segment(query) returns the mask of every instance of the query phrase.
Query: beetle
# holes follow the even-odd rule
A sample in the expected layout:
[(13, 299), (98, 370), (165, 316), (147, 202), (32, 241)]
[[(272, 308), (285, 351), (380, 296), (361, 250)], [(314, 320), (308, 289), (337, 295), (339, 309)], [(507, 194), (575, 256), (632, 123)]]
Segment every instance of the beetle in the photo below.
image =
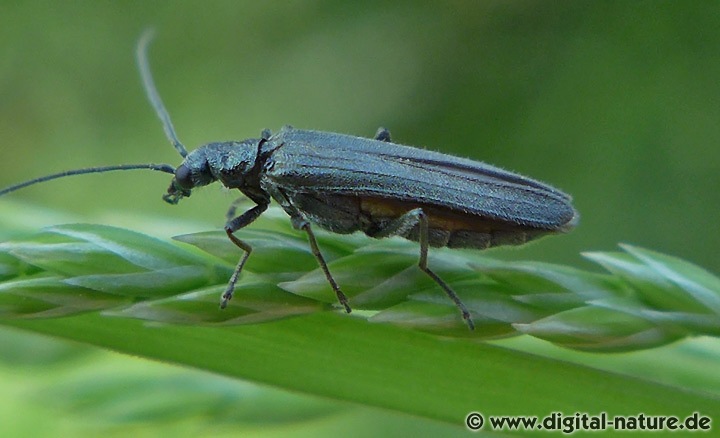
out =
[(173, 205), (191, 195), (194, 189), (217, 181), (227, 188), (237, 189), (256, 205), (236, 217), (234, 202), (228, 211), (225, 231), (228, 237), (243, 253), (221, 298), (221, 308), (226, 307), (252, 248), (234, 233), (255, 221), (274, 199), (290, 217), (293, 227), (306, 233), (313, 254), (342, 306), (350, 314), (351, 308), (348, 299), (334, 279), (316, 241), (313, 224), (340, 235), (361, 231), (372, 239), (398, 236), (420, 243), (418, 267), (436, 282), (456, 305), (469, 328), (474, 329), (471, 313), (451, 287), (428, 267), (428, 247), (484, 249), (500, 245), (518, 245), (547, 234), (567, 232), (577, 224), (579, 216), (572, 205), (570, 196), (544, 183), (476, 161), (393, 143), (388, 129), (380, 128), (372, 139), (334, 133), (297, 129), (287, 126), (274, 134), (265, 129), (259, 137), (238, 141), (215, 142), (204, 145), (189, 153), (178, 139), (168, 113), (157, 91), (150, 70), (146, 52), (153, 35), (147, 31), (139, 41), (136, 54), (146, 93), (163, 125), (166, 135), (184, 160), (177, 168), (166, 164), (123, 165), (81, 169), (50, 175), (12, 186), (0, 191), (2, 195), (29, 185), (71, 175), (133, 169), (148, 169), (174, 174), (163, 200)]

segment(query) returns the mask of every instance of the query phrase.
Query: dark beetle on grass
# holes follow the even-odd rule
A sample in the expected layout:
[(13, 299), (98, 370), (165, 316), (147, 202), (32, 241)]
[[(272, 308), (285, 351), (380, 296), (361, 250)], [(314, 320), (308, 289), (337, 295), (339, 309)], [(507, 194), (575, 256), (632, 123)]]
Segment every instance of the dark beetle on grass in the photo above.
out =
[(570, 231), (576, 224), (579, 216), (571, 204), (571, 197), (546, 184), (479, 162), (393, 143), (388, 130), (380, 128), (373, 139), (333, 133), (295, 129), (287, 125), (274, 135), (265, 129), (259, 138), (206, 144), (189, 154), (177, 138), (169, 116), (156, 90), (147, 61), (147, 47), (152, 37), (149, 32), (141, 38), (137, 52), (141, 74), (147, 94), (163, 124), (166, 134), (184, 160), (177, 168), (164, 164), (119, 165), (74, 170), (46, 176), (12, 186), (0, 191), (2, 195), (32, 184), (71, 175), (133, 169), (148, 169), (174, 174), (173, 179), (163, 199), (172, 205), (191, 195), (193, 189), (217, 181), (227, 188), (239, 190), (257, 205), (236, 217), (234, 203), (228, 212), (225, 230), (230, 240), (244, 252), (222, 296), (221, 307), (225, 307), (233, 295), (234, 287), (253, 248), (233, 234), (258, 219), (273, 198), (289, 215), (294, 227), (306, 232), (312, 252), (342, 305), (348, 313), (352, 310), (348, 300), (332, 276), (317, 244), (311, 224), (342, 234), (360, 231), (373, 238), (400, 236), (420, 243), (419, 267), (437, 283), (460, 310), (463, 318), (470, 328), (474, 327), (470, 312), (451, 288), (427, 266), (428, 247), (470, 248), (483, 249), (500, 245), (518, 245), (546, 234)]

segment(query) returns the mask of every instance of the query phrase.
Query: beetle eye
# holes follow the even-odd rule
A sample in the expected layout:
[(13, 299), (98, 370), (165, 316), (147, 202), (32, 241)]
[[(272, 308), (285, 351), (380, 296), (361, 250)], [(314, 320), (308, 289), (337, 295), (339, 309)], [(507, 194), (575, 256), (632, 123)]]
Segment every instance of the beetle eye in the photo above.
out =
[(183, 189), (187, 189), (188, 190), (193, 188), (192, 173), (188, 167), (184, 165), (179, 165), (175, 172), (175, 181), (178, 186)]

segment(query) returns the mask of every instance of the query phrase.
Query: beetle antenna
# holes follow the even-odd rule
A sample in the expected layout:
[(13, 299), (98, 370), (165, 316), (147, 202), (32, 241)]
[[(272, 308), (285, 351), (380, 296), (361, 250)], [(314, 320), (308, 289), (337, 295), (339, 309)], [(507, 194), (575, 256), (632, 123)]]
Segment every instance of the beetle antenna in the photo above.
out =
[(0, 196), (1, 196), (28, 186), (68, 176), (93, 173), (100, 173), (119, 170), (124, 170), (147, 169), (173, 174), (175, 173), (175, 169), (171, 166), (167, 164), (126, 164), (122, 165), (118, 165), (88, 168), (71, 170), (36, 178), (31, 180), (16, 184), (0, 190)]
[(163, 103), (154, 83), (147, 56), (148, 48), (154, 36), (154, 29), (147, 29), (142, 35), (138, 43), (136, 51), (136, 55), (144, 88), (149, 100), (161, 121), (166, 135), (174, 147), (184, 159), (187, 156), (188, 152), (182, 143), (178, 139), (168, 112)]

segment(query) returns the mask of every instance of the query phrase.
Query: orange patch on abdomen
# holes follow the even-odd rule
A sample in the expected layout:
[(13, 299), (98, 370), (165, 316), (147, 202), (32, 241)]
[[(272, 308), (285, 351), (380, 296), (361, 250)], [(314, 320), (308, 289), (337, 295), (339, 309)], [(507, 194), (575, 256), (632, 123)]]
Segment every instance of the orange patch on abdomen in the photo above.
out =
[(453, 232), (458, 231), (468, 231), (482, 233), (488, 233), (498, 230), (510, 230), (516, 227), (511, 224), (496, 220), (475, 215), (468, 214), (453, 210), (445, 209), (430, 205), (377, 197), (360, 197), (360, 210), (367, 215), (374, 219), (390, 219), (397, 218), (410, 211), (421, 207), (428, 217), (429, 228)]

